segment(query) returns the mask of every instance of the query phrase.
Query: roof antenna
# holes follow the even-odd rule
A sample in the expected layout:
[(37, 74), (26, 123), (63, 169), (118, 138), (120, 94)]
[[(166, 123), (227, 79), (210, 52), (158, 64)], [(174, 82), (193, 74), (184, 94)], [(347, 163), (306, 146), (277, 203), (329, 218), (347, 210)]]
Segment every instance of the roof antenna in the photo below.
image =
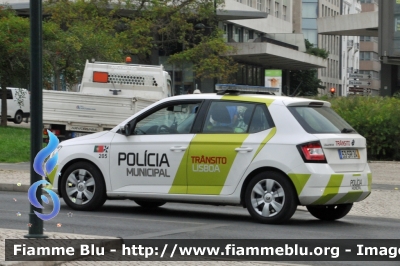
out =
[(301, 81), (295, 90), (291, 95), (288, 96), (290, 97), (294, 97), (296, 94), (299, 88), (302, 83), (302, 81)]

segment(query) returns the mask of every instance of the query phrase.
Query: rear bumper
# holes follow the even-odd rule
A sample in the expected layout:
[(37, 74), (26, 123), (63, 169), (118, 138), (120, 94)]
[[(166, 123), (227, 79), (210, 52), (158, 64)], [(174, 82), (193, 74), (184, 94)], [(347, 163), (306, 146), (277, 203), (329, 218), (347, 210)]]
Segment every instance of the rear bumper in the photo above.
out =
[(361, 172), (356, 172), (334, 173), (327, 164), (321, 164), (310, 167), (306, 167), (308, 171), (304, 171), (306, 169), (296, 169), (299, 170), (304, 170), (298, 174), (289, 174), (297, 190), (299, 201), (301, 205), (326, 205), (350, 203), (358, 202), (365, 199), (371, 193), (372, 175), (368, 166)]

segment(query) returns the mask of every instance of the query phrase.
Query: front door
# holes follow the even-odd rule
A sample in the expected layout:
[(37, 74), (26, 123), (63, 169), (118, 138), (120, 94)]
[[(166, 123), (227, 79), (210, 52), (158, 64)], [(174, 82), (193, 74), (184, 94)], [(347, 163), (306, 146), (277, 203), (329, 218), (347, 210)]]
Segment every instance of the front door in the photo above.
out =
[(112, 181), (112, 191), (117, 192), (156, 193), (187, 193), (187, 179), (186, 174), (187, 154), (190, 142), (194, 135), (190, 133), (196, 114), (196, 110), (200, 103), (198, 102), (176, 102), (165, 104), (142, 115), (131, 122), (132, 127), (131, 134), (127, 136), (121, 134), (117, 134), (112, 141), (111, 146), (110, 176)]

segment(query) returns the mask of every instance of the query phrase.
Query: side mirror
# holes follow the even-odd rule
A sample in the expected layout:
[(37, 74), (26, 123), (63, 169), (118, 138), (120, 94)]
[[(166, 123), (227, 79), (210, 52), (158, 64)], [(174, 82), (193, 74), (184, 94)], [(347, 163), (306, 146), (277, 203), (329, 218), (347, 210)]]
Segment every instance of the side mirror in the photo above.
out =
[(128, 123), (120, 127), (120, 130), (123, 135), (128, 136), (130, 135), (130, 124)]

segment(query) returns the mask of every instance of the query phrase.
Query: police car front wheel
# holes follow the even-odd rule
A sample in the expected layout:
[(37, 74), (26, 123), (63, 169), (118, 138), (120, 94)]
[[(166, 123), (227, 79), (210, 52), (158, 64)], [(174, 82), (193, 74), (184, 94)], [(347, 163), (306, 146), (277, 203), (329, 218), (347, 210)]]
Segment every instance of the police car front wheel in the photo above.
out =
[(353, 205), (354, 204), (350, 203), (349, 204), (327, 205), (306, 206), (309, 212), (315, 217), (321, 220), (330, 221), (336, 220), (342, 218), (347, 215), (350, 211)]
[(260, 222), (273, 224), (285, 222), (292, 217), (297, 207), (296, 193), (292, 185), (286, 176), (280, 173), (271, 171), (267, 171), (258, 174), (252, 178), (246, 189), (245, 196), (245, 202), (248, 210), (252, 217)]
[(90, 163), (86, 162), (79, 162), (69, 166), (62, 176), (61, 181), (61, 193), (66, 204), (73, 209), (78, 210), (87, 211), (96, 209), (102, 206), (106, 199), (106, 195), (105, 186), (102, 174), (97, 167)]

